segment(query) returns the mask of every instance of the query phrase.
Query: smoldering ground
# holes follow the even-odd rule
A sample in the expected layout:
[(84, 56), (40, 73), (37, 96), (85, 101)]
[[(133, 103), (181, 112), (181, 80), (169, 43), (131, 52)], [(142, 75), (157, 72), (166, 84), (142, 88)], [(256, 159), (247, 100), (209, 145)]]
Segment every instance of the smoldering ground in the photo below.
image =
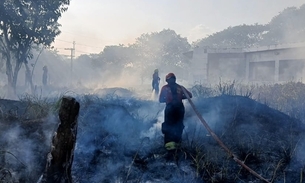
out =
[(56, 127), (56, 120), (54, 117), (50, 117), (43, 120), (32, 122), (34, 121), (19, 120), (21, 119), (10, 120), (2, 118), (1, 121), (1, 129), (0, 152), (1, 168), (1, 172), (9, 172), (10, 177), (8, 175), (1, 177), (1, 180), (5, 182), (32, 182), (38, 180), (39, 176), (45, 165), (46, 156), (49, 150), (50, 150), (52, 133), (53, 133)]
[[(133, 180), (143, 173), (143, 169), (134, 170), (135, 159), (146, 159), (153, 158), (155, 154), (166, 153), (159, 148), (164, 146), (160, 128), (163, 117), (163, 112), (164, 106), (155, 101), (134, 98), (132, 92), (126, 89), (115, 88), (100, 91), (100, 95), (87, 95), (79, 96), (73, 93), (81, 105), (80, 113), (78, 119), (79, 123), (73, 168), (73, 173), (74, 179), (78, 182), (93, 182), (108, 181), (122, 181), (130, 178)], [(11, 181), (30, 182), (36, 181), (43, 171), (45, 165), (47, 154), (50, 150), (51, 137), (55, 130), (59, 121), (53, 112), (47, 119), (30, 123), (22, 120), (22, 116), (16, 116), (15, 121), (11, 121), (4, 117), (6, 128), (0, 128), (7, 131), (1, 133), (1, 152), (10, 152), (8, 153), (1, 153), (1, 166), (11, 172)], [(9, 110), (18, 104), (14, 105), (1, 105)], [(24, 110), (18, 113), (25, 114)], [(80, 172), (86, 172), (81, 175)], [(150, 175), (154, 175), (153, 171)]]
[[(258, 179), (241, 168), (231, 159), (226, 154), (209, 134), (195, 115), (187, 101), (185, 101), (186, 112), (184, 121), (185, 127), (179, 164), (169, 164), (164, 157), (163, 138), (160, 128), (163, 118), (164, 105), (155, 101), (134, 97), (138, 95), (126, 88), (104, 89), (99, 95), (73, 95), (80, 103), (80, 112), (78, 118), (78, 131), (72, 170), (73, 180), (78, 183), (93, 182), (209, 182), (233, 181), (240, 182), (244, 180), (254, 181)], [(197, 97), (193, 99), (197, 108), (212, 129), (224, 142), (229, 148), (256, 171), (261, 172), (262, 176), (281, 182), (284, 178), (282, 171), (292, 171), (291, 175), (286, 175), (285, 180), (297, 180), (301, 164), (291, 167), (292, 162), (297, 162), (302, 149), (298, 144), (302, 144), (303, 127), (297, 120), (290, 118), (286, 115), (254, 101), (246, 97), (234, 96), (220, 96), (222, 97), (203, 98)], [(29, 182), (37, 181), (44, 169), (47, 154), (50, 150), (51, 137), (56, 129), (58, 122), (57, 113), (51, 113), (46, 121), (42, 121), (30, 124), (16, 118), (14, 122), (6, 122), (6, 128), (2, 128), (1, 150), (12, 153), (1, 153), (1, 168), (10, 171), (12, 175), (10, 180)], [(298, 146), (298, 156), (294, 156), (294, 150)], [(290, 129), (288, 133), (285, 129)], [(276, 167), (280, 161), (280, 166)]]
[[(158, 179), (162, 180), (162, 177), (157, 177), (154, 174), (159, 170), (153, 170), (161, 165), (163, 159), (159, 159), (159, 163), (155, 160), (158, 156), (162, 156), (165, 152), (163, 149), (163, 141), (160, 128), (163, 117), (163, 113), (164, 105), (160, 104), (155, 101), (131, 99), (112, 99), (108, 101), (103, 100), (95, 101), (89, 106), (84, 108), (80, 115), (80, 130), (78, 134), (77, 144), (75, 152), (75, 161), (73, 172), (88, 172), (80, 177), (75, 173), (75, 176), (81, 179), (80, 182), (87, 180), (91, 182), (110, 181), (108, 182), (143, 181), (155, 181)], [(167, 174), (169, 180), (176, 178)], [(166, 168), (163, 170), (170, 172)]]

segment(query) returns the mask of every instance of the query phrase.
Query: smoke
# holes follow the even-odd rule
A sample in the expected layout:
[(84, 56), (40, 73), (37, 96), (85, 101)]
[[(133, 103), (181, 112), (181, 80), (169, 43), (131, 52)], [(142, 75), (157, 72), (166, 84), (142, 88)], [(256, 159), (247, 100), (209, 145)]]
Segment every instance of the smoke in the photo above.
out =
[[(99, 95), (75, 95), (81, 107), (78, 119), (79, 123), (78, 128), (77, 140), (73, 165), (73, 176), (82, 182), (100, 182), (100, 180), (121, 181), (122, 177), (126, 176), (135, 156), (145, 157), (155, 148), (163, 144), (160, 126), (160, 122), (163, 117), (163, 112), (164, 106), (155, 101), (138, 99), (131, 96), (125, 93), (133, 94), (132, 92), (122, 88), (115, 88), (116, 93), (121, 95), (115, 95), (111, 89), (104, 89), (103, 94)], [(51, 141), (53, 133), (57, 126), (58, 118), (51, 113), (48, 119), (43, 123), (34, 124), (22, 122), (20, 126), (15, 122), (5, 128), (1, 128), (1, 147), (8, 152), (2, 160), (6, 162), (3, 166), (11, 169), (14, 174), (16, 180), (27, 179), (25, 182), (36, 182), (44, 169), (46, 160), (46, 156), (50, 149)], [(87, 172), (84, 174), (79, 174), (79, 172)]]
[(51, 136), (54, 131), (54, 119), (48, 119), (42, 124), (41, 122), (37, 122), (37, 124), (28, 124), (25, 122), (10, 121), (8, 126), (2, 126), (1, 133), (0, 150), (4, 152), (0, 154), (3, 158), (1, 164), (2, 168), (10, 170), (13, 175), (13, 178), (15, 181), (22, 180), (25, 182), (33, 182), (37, 181), (44, 168), (46, 160), (46, 155), (50, 148)]
[[(157, 116), (161, 117), (159, 113), (163, 107), (152, 101), (139, 100), (135, 98), (125, 97), (113, 97), (105, 96), (93, 101), (94, 97), (93, 95), (86, 100), (80, 99), (79, 131), (78, 131), (73, 168), (73, 172), (75, 172), (75, 176), (79, 177), (78, 172), (90, 172), (80, 177), (83, 180), (91, 180), (88, 182), (98, 182), (101, 180), (108, 180), (112, 182), (126, 174), (126, 167), (130, 166), (135, 155), (147, 156), (151, 149), (155, 147), (156, 141), (161, 135), (158, 123), (156, 119)], [(90, 99), (90, 105), (86, 104)], [(117, 178), (112, 176), (117, 174)], [(116, 89), (120, 91), (125, 89)]]
[[(39, 59), (33, 68), (33, 82), (36, 89), (36, 93), (48, 97), (51, 91), (65, 92), (68, 90), (81, 94), (82, 93), (93, 93), (104, 88), (109, 88), (122, 87), (137, 90), (149, 90), (151, 83), (151, 76), (155, 67), (151, 66), (143, 76), (143, 70), (136, 70), (136, 68), (130, 67), (120, 68), (115, 65), (108, 69), (98, 68), (92, 64), (96, 56), (82, 56), (72, 61), (68, 58), (58, 57), (47, 50), (44, 50), (40, 56)], [(25, 92), (30, 94), (30, 90), (29, 86), (25, 86), (25, 75), (24, 68), (20, 69), (18, 81), (18, 89), (17, 93), (21, 95)], [(42, 66), (48, 66), (48, 86), (46, 87), (42, 86), (42, 77), (43, 73)], [(31, 60), (28, 64), (34, 64), (36, 59)], [(137, 59), (130, 57), (132, 61)], [(36, 54), (33, 58), (37, 58)]]
[[(178, 172), (174, 166), (164, 165), (163, 158), (156, 159), (164, 153), (162, 132), (160, 128), (164, 118), (164, 104), (160, 104), (156, 101), (138, 98), (130, 91), (124, 88), (102, 89), (100, 95), (74, 95), (80, 103), (80, 111), (78, 119), (78, 131), (72, 170), (73, 178), (79, 182), (121, 182), (143, 180), (154, 182), (162, 177), (173, 182), (194, 182), (195, 172), (189, 163), (183, 161)], [(36, 126), (32, 124), (27, 126), (32, 128), (25, 130), (25, 125), (10, 126), (9, 130), (5, 130), (5, 133), (1, 133), (1, 143), (5, 144), (7, 150), (16, 155), (20, 161), (7, 154), (5, 161), (9, 161), (16, 172), (26, 172), (19, 176), (25, 177), (31, 173), (34, 178), (30, 180), (37, 180), (43, 171), (46, 160), (46, 155), (49, 150), (51, 136), (58, 123), (56, 116), (51, 115), (47, 122)], [(226, 138), (224, 142), (234, 145), (243, 141), (252, 147), (254, 144), (251, 140), (258, 137), (260, 128), (263, 123), (252, 116), (254, 107), (243, 103), (237, 103), (237, 97), (232, 100), (225, 98), (217, 100), (211, 99), (193, 98), (195, 105), (213, 131), (224, 136), (228, 136), (229, 130), (225, 127), (230, 127), (232, 137), (235, 137), (236, 141), (229, 141), (234, 138)], [(209, 148), (215, 146), (215, 141), (209, 136), (207, 131), (201, 123), (189, 104), (184, 101), (186, 111), (184, 122), (185, 128), (183, 136), (183, 146), (204, 147), (209, 154)], [(240, 111), (233, 108), (238, 106), (249, 107)], [(234, 122), (240, 122), (238, 129), (230, 125)], [(265, 144), (275, 139), (266, 138)], [(265, 135), (269, 134), (268, 129), (264, 128)], [(273, 122), (278, 120), (274, 119), (274, 121), (268, 121), (273, 128)], [(220, 157), (206, 154), (216, 159)], [(264, 116), (261, 111), (255, 111)], [(255, 109), (260, 108), (257, 103)], [(249, 102), (250, 98), (244, 100)], [(225, 154), (221, 149), (220, 153)], [(42, 128), (42, 130), (35, 129)]]
[(209, 27), (202, 24), (198, 24), (198, 25), (191, 29), (189, 32), (188, 36), (187, 36), (189, 41), (192, 42), (194, 42), (200, 39), (202, 39), (210, 35), (215, 32), (215, 31), (210, 28)]

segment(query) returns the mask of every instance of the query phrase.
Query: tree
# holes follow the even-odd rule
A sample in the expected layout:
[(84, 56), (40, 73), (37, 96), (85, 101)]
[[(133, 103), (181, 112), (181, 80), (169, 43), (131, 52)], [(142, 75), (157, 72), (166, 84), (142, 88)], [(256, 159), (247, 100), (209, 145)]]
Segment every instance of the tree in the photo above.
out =
[(205, 38), (195, 42), (193, 46), (205, 47), (222, 48), (243, 48), (248, 47), (263, 46), (272, 44), (287, 43), (291, 43), (296, 42), (305, 41), (305, 4), (299, 8), (293, 7), (287, 8), (272, 19), (269, 24), (263, 25), (258, 24), (252, 25), (242, 25), (231, 27), (219, 32), (213, 34)]
[(238, 48), (249, 47), (258, 46), (261, 41), (262, 41), (263, 37), (264, 34), (267, 30), (266, 26), (257, 24), (253, 25), (244, 25), (246, 24), (232, 27), (228, 27), (228, 28), (224, 30), (213, 34), (195, 43), (195, 46), (203, 47), (224, 48)]
[(293, 7), (287, 8), (281, 12), (276, 16), (272, 19), (268, 25), (268, 31), (264, 36), (264, 44), (270, 44), (289, 43), (296, 42), (305, 41), (305, 4), (299, 8)]
[[(143, 34), (138, 38), (137, 38), (135, 44), (131, 45), (136, 51), (135, 55), (136, 57), (133, 62), (134, 67), (141, 71), (142, 77), (150, 77), (154, 69), (158, 68), (164, 71), (182, 72), (182, 70), (187, 64), (183, 55), (183, 53), (189, 51), (191, 47), (186, 38), (184, 38), (179, 35), (174, 31), (169, 29), (165, 29), (159, 32), (154, 32), (150, 34)], [(149, 75), (146, 73), (151, 73)]]
[(120, 76), (129, 63), (131, 63), (134, 58), (134, 51), (132, 47), (127, 47), (122, 44), (118, 45), (116, 45), (106, 46), (100, 54), (96, 57), (92, 59), (92, 66), (97, 67), (103, 72), (103, 76), (109, 78), (114, 76), (113, 73), (117, 73), (115, 75), (116, 78)]
[[(9, 88), (13, 89), (13, 92), (16, 93), (16, 85), (18, 77), (18, 73), (23, 63), (24, 64), (27, 72), (31, 72), (28, 65), (28, 59), (32, 57), (32, 46), (35, 44), (41, 44), (48, 47), (54, 40), (56, 36), (60, 34), (58, 19), (61, 17), (62, 13), (66, 11), (71, 0), (17, 0), (13, 1), (9, 0), (5, 0), (0, 5), (0, 19), (1, 51), (6, 61), (6, 72), (8, 80)], [(30, 80), (31, 86), (33, 86), (32, 82)]]
[(115, 70), (119, 72), (122, 70), (129, 61), (131, 52), (130, 52), (129, 48), (123, 45), (115, 45), (111, 46), (106, 46), (103, 51), (101, 55), (101, 57), (104, 61), (106, 64), (107, 69)]

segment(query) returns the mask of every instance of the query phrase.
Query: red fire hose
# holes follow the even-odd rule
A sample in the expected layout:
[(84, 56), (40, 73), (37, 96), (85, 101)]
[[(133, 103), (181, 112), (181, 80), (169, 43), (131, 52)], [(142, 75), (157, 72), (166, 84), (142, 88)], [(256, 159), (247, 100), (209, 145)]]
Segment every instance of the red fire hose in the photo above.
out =
[(271, 183), (271, 182), (264, 178), (249, 167), (246, 165), (233, 154), (228, 147), (225, 146), (225, 145), (219, 138), (211, 129), (207, 123), (203, 118), (196, 108), (190, 97), (186, 91), (184, 87), (181, 87), (183, 92), (187, 98), (194, 111), (198, 117), (199, 119), (208, 131), (209, 133), (217, 142), (229, 155), (229, 156), (233, 158), (234, 162), (235, 161), (252, 174), (258, 178), (266, 182), (267, 183)]

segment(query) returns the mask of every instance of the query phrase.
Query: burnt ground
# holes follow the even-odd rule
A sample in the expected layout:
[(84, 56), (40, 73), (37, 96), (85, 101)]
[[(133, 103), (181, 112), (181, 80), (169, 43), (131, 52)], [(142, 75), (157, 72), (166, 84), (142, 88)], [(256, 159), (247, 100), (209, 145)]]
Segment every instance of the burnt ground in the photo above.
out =
[[(304, 159), (302, 155), (305, 151), (303, 143), (305, 126), (297, 119), (291, 118), (285, 114), (253, 100), (249, 98), (241, 96), (224, 96), (209, 98), (196, 101), (196, 105), (199, 111), (201, 111), (207, 122), (213, 122), (214, 126), (211, 126), (215, 132), (229, 149), (250, 167), (255, 171), (264, 177), (275, 182), (283, 182), (284, 179), (288, 182), (300, 182), (300, 175), (304, 174), (303, 170), (304, 166)], [(254, 180), (252, 175), (243, 169), (233, 165), (226, 167), (231, 170), (230, 177), (236, 181), (237, 179), (248, 180)], [(215, 141), (205, 140), (207, 148), (215, 145)], [(234, 178), (235, 173), (238, 179)], [(223, 169), (218, 171), (223, 173)], [(220, 165), (217, 166), (224, 168)]]
[(0, 182), (15, 182), (36, 182), (45, 166), (46, 157), (51, 145), (51, 137), (58, 122), (54, 116), (46, 117), (48, 110), (39, 104), (29, 103), (30, 102), (1, 99), (0, 102)]
[[(196, 182), (260, 182), (257, 178), (244, 169), (232, 159), (226, 153), (209, 134), (198, 119), (186, 101), (185, 127), (181, 149), (177, 154), (177, 161), (167, 161), (165, 157), (165, 151), (162, 146), (163, 141), (160, 126), (163, 106), (153, 101), (146, 101), (134, 99), (127, 99), (123, 103), (116, 100), (98, 100), (95, 96), (90, 99), (79, 98), (81, 106), (79, 120), (78, 138), (72, 172), (75, 182)], [(287, 115), (246, 97), (225, 95), (211, 98), (194, 98), (193, 100), (198, 110), (214, 132), (233, 153), (248, 166), (265, 178), (273, 182), (301, 182), (304, 174), (304, 124), (297, 119), (291, 118)], [(0, 145), (0, 182), (33, 182), (37, 181), (44, 168), (51, 141), (51, 137), (58, 124), (56, 115), (50, 114), (43, 118), (37, 119), (37, 114), (33, 115), (33, 111), (38, 112), (39, 108), (34, 109), (25, 102), (0, 100), (0, 132), (1, 136)], [(142, 113), (147, 110), (148, 114)], [(150, 113), (159, 114), (154, 116)]]

